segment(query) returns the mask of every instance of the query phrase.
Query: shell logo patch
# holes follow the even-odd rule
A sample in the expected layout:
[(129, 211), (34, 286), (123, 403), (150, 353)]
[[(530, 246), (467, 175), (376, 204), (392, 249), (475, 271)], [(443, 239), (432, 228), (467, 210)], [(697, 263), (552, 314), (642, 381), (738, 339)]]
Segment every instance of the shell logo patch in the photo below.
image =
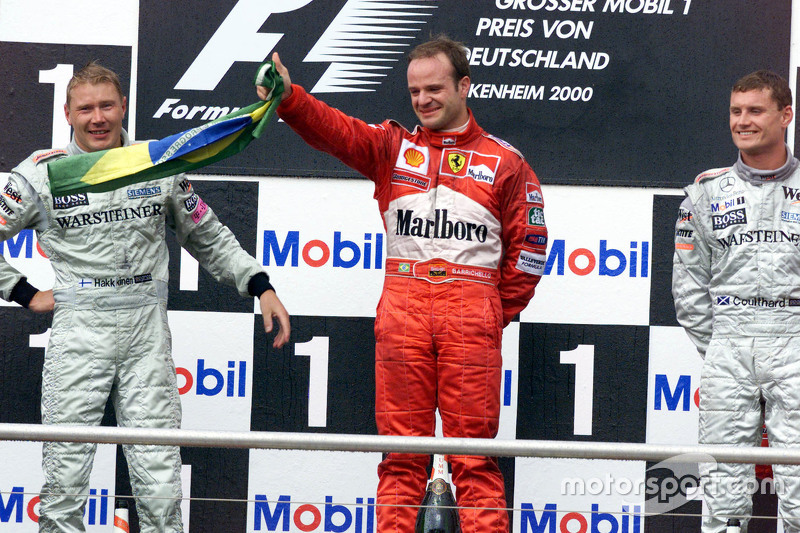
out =
[(395, 169), (413, 173), (417, 175), (427, 175), (429, 166), (429, 151), (428, 147), (417, 145), (405, 138), (400, 147), (395, 164)]
[(415, 168), (419, 168), (421, 164), (425, 161), (424, 155), (420, 151), (413, 148), (408, 148), (403, 155), (403, 156), (407, 164)]

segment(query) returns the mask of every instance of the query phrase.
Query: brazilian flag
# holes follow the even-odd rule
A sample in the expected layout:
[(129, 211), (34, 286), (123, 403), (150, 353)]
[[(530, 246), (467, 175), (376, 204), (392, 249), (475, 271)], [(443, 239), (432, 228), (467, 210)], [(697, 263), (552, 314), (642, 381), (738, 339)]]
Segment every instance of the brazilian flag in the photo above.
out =
[(258, 102), (195, 128), (161, 139), (119, 148), (69, 156), (47, 164), (51, 191), (55, 197), (84, 192), (106, 192), (132, 184), (186, 172), (208, 165), (240, 152), (254, 139), (259, 137), (280, 103), (283, 86), (282, 79), (275, 69), (273, 61), (268, 61), (260, 66), (254, 83), (272, 90), (268, 101)]

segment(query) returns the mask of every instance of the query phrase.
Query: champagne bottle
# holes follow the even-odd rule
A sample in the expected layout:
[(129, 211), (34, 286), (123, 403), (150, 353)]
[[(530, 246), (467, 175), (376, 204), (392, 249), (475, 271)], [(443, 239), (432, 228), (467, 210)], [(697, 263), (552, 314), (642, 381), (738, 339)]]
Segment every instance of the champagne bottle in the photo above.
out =
[(726, 533), (740, 533), (741, 529), (740, 524), (740, 519), (732, 518), (727, 521)]
[(130, 533), (129, 520), (129, 515), (128, 500), (121, 498), (115, 498), (114, 521), (114, 526), (113, 533)]
[(415, 533), (461, 533), (459, 516), (454, 496), (447, 478), (447, 461), (443, 455), (434, 455), (431, 477), (427, 490), (418, 512), (415, 529)]

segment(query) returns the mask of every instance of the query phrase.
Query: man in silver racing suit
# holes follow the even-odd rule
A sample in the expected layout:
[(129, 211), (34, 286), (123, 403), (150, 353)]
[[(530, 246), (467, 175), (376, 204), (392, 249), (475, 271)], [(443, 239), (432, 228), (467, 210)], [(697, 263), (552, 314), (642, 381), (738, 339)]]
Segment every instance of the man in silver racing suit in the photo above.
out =
[[(710, 170), (699, 175), (694, 184), (687, 187), (676, 228), (673, 279), (673, 292), (678, 320), (704, 357), (700, 391), (699, 443), (757, 447), (761, 440), (761, 400), (765, 402), (764, 418), (772, 447), (800, 446), (800, 285), (796, 282), (800, 267), (800, 165), (784, 142), (785, 131), (793, 117), (791, 92), (785, 79), (769, 71), (758, 71), (741, 78), (732, 88), (730, 104), (730, 129), (740, 157), (733, 167)], [(703, 533), (722, 533), (728, 518), (741, 518), (742, 531), (747, 531), (755, 479), (754, 465), (701, 463), (700, 468), (708, 514), (703, 521)], [(800, 532), (800, 466), (774, 465), (775, 480), (785, 532)]]
[[(178, 241), (219, 281), (236, 287), (242, 296), (259, 297), (266, 331), (273, 330), (273, 317), (281, 324), (273, 345), (280, 348), (289, 338), (289, 317), (258, 262), (243, 250), (232, 233), (193, 190), (189, 180), (180, 175), (128, 186), (109, 192), (53, 197), (48, 184), (47, 163), (71, 155), (130, 145), (129, 137), (122, 127), (126, 104), (116, 73), (92, 62), (74, 75), (68, 86), (65, 113), (75, 135), (66, 150), (37, 151), (12, 171), (0, 197), (0, 242), (27, 228), (34, 228), (56, 274), (52, 291), (39, 291), (0, 256), (0, 296), (37, 312), (54, 311), (52, 330), (43, 368), (42, 423), (99, 426), (107, 399), (111, 395), (120, 427), (179, 428), (181, 410), (167, 317), (168, 252), (165, 240), (166, 226), (174, 230)], [(142, 532), (182, 532), (180, 458), (178, 446), (124, 446)], [(50, 442), (43, 445), (43, 468), (45, 477), (40, 508), (39, 531), (84, 531), (83, 514), (96, 444)]]

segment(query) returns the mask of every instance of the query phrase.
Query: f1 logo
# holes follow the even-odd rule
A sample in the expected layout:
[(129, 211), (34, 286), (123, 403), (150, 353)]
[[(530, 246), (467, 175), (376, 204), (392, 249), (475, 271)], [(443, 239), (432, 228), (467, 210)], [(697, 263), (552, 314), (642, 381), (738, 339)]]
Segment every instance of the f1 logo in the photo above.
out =
[(279, 33), (259, 33), (259, 30), (272, 13), (284, 13), (300, 9), (308, 4), (313, 0), (283, 0), (279, 2), (264, 2), (260, 0), (239, 0), (209, 41), (175, 86), (179, 90), (214, 90), (218, 84), (233, 64), (238, 61), (261, 63), (284, 35)]

